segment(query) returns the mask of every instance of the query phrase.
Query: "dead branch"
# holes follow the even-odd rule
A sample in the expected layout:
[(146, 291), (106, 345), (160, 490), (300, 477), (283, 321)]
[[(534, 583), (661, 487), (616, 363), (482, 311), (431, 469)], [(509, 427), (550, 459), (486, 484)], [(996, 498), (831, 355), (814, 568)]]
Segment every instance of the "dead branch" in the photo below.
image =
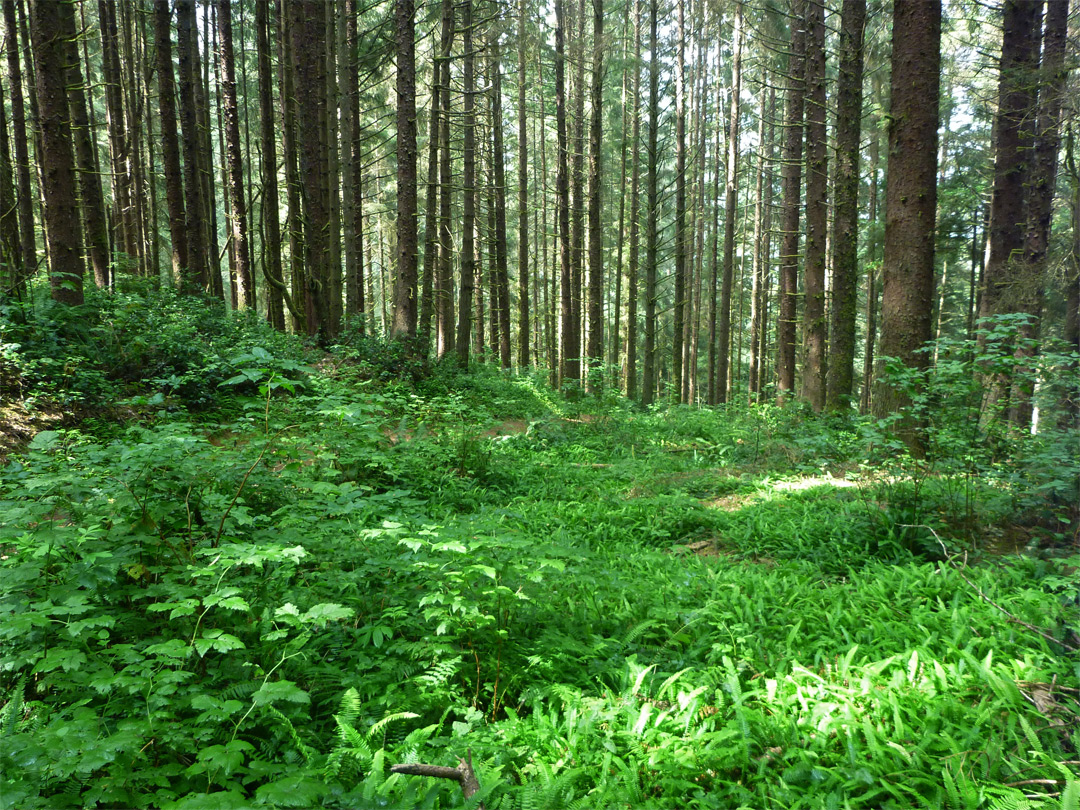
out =
[[(471, 763), (471, 750), (467, 760), (459, 758), (459, 766), (455, 768), (443, 766), (416, 763), (395, 765), (390, 768), (391, 773), (451, 779), (458, 782), (461, 787), (464, 798), (467, 800), (480, 790), (480, 784)], [(477, 806), (478, 810), (487, 810), (481, 801)]]

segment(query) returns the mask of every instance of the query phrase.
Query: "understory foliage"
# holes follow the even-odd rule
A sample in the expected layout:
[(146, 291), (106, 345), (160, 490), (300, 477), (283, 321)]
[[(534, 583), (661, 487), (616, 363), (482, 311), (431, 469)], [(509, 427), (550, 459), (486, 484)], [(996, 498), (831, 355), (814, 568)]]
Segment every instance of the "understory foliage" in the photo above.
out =
[[(23, 402), (111, 403), (111, 417), (69, 422), (40, 433), (0, 469), (0, 808), (464, 807), (461, 791), (449, 781), (390, 774), (396, 762), (454, 763), (471, 755), (487, 808), (687, 807), (692, 808), (1076, 808), (1080, 802), (1080, 645), (1076, 577), (1076, 428), (1051, 422), (1035, 437), (1010, 434), (980, 408), (968, 381), (986, 359), (959, 345), (942, 354), (937, 376), (914, 383), (928, 452), (910, 457), (885, 422), (814, 418), (795, 407), (637, 410), (618, 400), (566, 402), (533, 377), (437, 369), (422, 375), (380, 346), (354, 341), (320, 356), (252, 321), (119, 293), (93, 318), (60, 322), (52, 312), (4, 315), (5, 385), (18, 385)], [(1029, 553), (998, 554), (1007, 540)]]

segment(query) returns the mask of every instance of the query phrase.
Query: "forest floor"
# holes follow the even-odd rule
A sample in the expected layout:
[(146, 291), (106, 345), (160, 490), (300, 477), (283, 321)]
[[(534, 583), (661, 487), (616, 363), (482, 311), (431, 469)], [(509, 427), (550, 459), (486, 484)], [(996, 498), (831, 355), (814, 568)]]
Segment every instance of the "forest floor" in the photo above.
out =
[[(326, 371), (255, 329), (251, 349), (230, 348), (213, 388), (127, 389), (126, 422), (89, 421), (41, 430), (0, 469), (0, 739), (0, 808), (463, 807), (463, 792), (452, 780), (394, 773), (396, 764), (473, 765), (487, 808), (745, 808), (1076, 807), (1080, 792), (1080, 678), (1075, 549), (996, 467), (954, 473), (873, 449), (879, 427), (813, 417), (797, 408), (637, 409), (615, 395), (566, 401), (537, 378), (480, 368), (468, 375), (439, 371), (419, 385), (378, 378), (372, 355), (347, 351)], [(994, 532), (1026, 539), (1005, 549)]]

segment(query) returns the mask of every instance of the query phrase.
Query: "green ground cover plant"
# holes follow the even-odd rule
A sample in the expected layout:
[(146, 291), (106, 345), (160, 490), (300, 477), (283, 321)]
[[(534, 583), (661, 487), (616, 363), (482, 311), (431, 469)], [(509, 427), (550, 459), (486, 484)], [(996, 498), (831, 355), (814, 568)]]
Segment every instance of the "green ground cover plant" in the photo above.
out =
[[(895, 445), (887, 423), (811, 416), (794, 407), (636, 410), (616, 398), (564, 400), (537, 377), (439, 368), (429, 375), (359, 338), (322, 354), (244, 319), (160, 302), (152, 312), (133, 294), (119, 296), (85, 329), (27, 312), (5, 323), (5, 348), (25, 401), (128, 401), (106, 419), (70, 419), (38, 434), (0, 467), (0, 808), (476, 807), (501, 808), (1074, 808), (1080, 805), (1080, 671), (1076, 549), (1069, 544), (1077, 460), (1069, 431), (966, 445), (971, 419), (943, 413), (932, 453), (912, 458)], [(470, 759), (482, 787), (469, 801), (451, 781), (392, 773), (400, 763), (454, 764)], [(79, 372), (59, 381), (42, 364), (47, 356)], [(993, 542), (1004, 533), (1024, 537), (1006, 556)], [(21, 336), (51, 334), (48, 352)], [(963, 370), (936, 385), (954, 394)]]

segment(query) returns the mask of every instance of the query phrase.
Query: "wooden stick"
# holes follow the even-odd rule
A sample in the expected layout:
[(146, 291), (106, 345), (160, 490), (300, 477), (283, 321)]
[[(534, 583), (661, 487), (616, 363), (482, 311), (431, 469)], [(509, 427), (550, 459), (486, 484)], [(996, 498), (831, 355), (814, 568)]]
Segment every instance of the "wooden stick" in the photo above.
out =
[[(451, 779), (458, 782), (462, 789), (464, 798), (467, 800), (480, 790), (480, 784), (471, 763), (471, 751), (468, 751), (468, 760), (459, 758), (459, 764), (458, 768), (417, 763), (393, 765), (390, 769), (391, 773)], [(477, 810), (487, 810), (481, 801), (477, 806)]]

